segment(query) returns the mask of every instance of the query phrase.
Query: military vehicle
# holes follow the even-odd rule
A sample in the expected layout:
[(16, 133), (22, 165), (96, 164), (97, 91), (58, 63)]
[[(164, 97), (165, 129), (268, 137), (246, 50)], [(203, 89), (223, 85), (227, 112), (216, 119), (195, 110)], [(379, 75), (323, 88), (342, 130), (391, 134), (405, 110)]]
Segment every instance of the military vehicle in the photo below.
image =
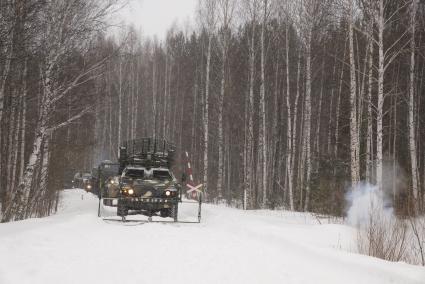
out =
[(92, 189), (92, 177), (91, 173), (83, 172), (76, 172), (72, 181), (72, 187), (75, 188), (81, 188), (86, 190), (87, 191), (91, 191)]
[(82, 181), (82, 188), (88, 192), (92, 192), (93, 190), (93, 186), (92, 175), (89, 173), (84, 173), (82, 176), (81, 183)]
[[(185, 181), (178, 182), (172, 171), (176, 147), (165, 140), (149, 138), (126, 141), (119, 149), (119, 158), (116, 164), (109, 161), (99, 166), (97, 171), (99, 194), (98, 216), (105, 221), (138, 222), (144, 223), (146, 221), (126, 217), (130, 215), (142, 215), (147, 216), (149, 222), (166, 222), (199, 223), (201, 219), (201, 208), (202, 198), (200, 193), (198, 200), (182, 200), (182, 188)], [(179, 203), (194, 204), (198, 206), (197, 221), (189, 220), (178, 220)], [(155, 216), (172, 219), (174, 221), (151, 219)], [(120, 219), (113, 218), (118, 216)]]
[(74, 175), (72, 182), (73, 186), (73, 188), (81, 188), (82, 186), (82, 173), (80, 172), (76, 172)]
[(173, 174), (171, 168), (173, 161), (175, 150), (175, 146), (165, 140), (149, 138), (127, 141), (119, 150), (119, 172), (120, 176), (119, 183), (120, 187), (119, 196), (117, 203), (117, 215), (124, 219), (132, 211), (138, 214), (147, 215), (151, 221), (152, 216), (171, 217), (176, 222), (178, 219), (178, 204), (181, 200), (181, 186)]
[[(104, 160), (99, 164), (97, 168), (92, 169), (93, 190), (92, 192), (99, 195), (100, 198), (102, 196), (107, 198), (112, 197), (116, 197), (119, 195), (115, 194), (118, 190), (110, 190), (112, 186), (118, 187), (119, 182), (118, 179), (118, 173), (119, 165), (109, 160)], [(104, 199), (104, 205), (110, 206), (114, 206), (110, 200)]]
[(117, 207), (117, 198), (119, 197), (120, 193), (120, 185), (119, 181), (120, 177), (115, 175), (106, 178), (105, 181), (102, 194), (104, 198), (103, 200), (103, 204), (107, 206)]

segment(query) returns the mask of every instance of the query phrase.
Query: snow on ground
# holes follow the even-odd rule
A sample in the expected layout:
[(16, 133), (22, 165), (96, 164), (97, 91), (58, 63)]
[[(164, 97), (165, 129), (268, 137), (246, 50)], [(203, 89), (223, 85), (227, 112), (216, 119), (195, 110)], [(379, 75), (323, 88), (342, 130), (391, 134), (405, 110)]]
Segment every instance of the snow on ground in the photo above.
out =
[[(52, 283), (251, 283), (425, 283), (425, 268), (401, 263), (393, 263), (352, 253), (355, 249), (355, 231), (348, 226), (335, 224), (319, 224), (316, 219), (307, 214), (272, 211), (244, 211), (211, 205), (203, 205), (203, 219), (201, 224), (168, 224), (154, 223), (134, 224), (106, 223), (97, 217), (97, 197), (80, 190), (66, 190), (63, 194), (63, 200), (60, 212), (55, 216), (0, 225), (0, 284)], [(180, 208), (180, 219), (196, 219), (196, 205), (186, 204)]]

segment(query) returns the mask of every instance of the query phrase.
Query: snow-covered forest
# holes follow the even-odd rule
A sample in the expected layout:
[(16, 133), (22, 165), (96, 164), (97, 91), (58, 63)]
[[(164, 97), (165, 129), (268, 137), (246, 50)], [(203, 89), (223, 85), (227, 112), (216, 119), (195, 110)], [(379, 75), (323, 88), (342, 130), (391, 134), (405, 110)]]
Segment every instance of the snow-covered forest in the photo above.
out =
[[(341, 283), (341, 279), (353, 283), (423, 283), (424, 269), (406, 264), (425, 265), (425, 53), (425, 0), (198, 0), (193, 22), (170, 25), (165, 38), (145, 36), (140, 27), (116, 23), (115, 18), (128, 3), (124, 0), (0, 0), (0, 224), (0, 244), (0, 283), (57, 283), (64, 275), (75, 274), (69, 267), (78, 267), (80, 282), (70, 275), (64, 283), (97, 281), (99, 268), (111, 267), (125, 255), (132, 263), (119, 263), (118, 268), (139, 271), (138, 257), (114, 249), (109, 257), (92, 257), (109, 246), (144, 251), (143, 265), (162, 274), (164, 254), (183, 255), (182, 263), (199, 265), (200, 276), (208, 283), (264, 283), (288, 282), (295, 283)], [(152, 223), (135, 229), (107, 226), (100, 217), (102, 194), (94, 195), (68, 185), (76, 173), (89, 173), (103, 161), (118, 162), (119, 148), (126, 141), (145, 137), (164, 139), (177, 145), (177, 151), (166, 154), (175, 158), (170, 177), (179, 189), (185, 186), (182, 175), (193, 171), (193, 184), (203, 188), (203, 222), (194, 228), (189, 222), (164, 226)], [(166, 263), (182, 283), (193, 282), (193, 270), (185, 273), (168, 257)], [(34, 272), (33, 260), (47, 266), (52, 259), (58, 260), (48, 277), (41, 270)], [(119, 269), (101, 276), (105, 283), (123, 281)], [(185, 218), (193, 214), (191, 205), (182, 203), (180, 213)], [(154, 279), (135, 273), (141, 283), (151, 283)], [(359, 253), (395, 262), (391, 263), (351, 253)], [(311, 273), (302, 273), (307, 263)], [(157, 246), (166, 250), (158, 255)], [(118, 212), (111, 200), (113, 214)], [(265, 258), (271, 266), (264, 267)]]
[(143, 37), (135, 27), (122, 27), (115, 33), (109, 32), (109, 20), (122, 3), (112, 0), (1, 0), (0, 5), (0, 113), (1, 131), (0, 192), (1, 218), (3, 222), (47, 215), (55, 211), (67, 170), (89, 170), (103, 160), (116, 160), (118, 147), (125, 140), (143, 137), (160, 137), (175, 142), (180, 150), (176, 172), (183, 172), (184, 151), (188, 151), (197, 183), (204, 183), (208, 202), (223, 202), (243, 209), (276, 208), (344, 216), (346, 207), (345, 193), (363, 181), (374, 184), (391, 198), (397, 213), (406, 216), (424, 211), (425, 177), (425, 121), (425, 81), (425, 2), (417, 0), (325, 0), (278, 1), (274, 0), (219, 0), (199, 1), (196, 24), (190, 27), (172, 26), (164, 40)]

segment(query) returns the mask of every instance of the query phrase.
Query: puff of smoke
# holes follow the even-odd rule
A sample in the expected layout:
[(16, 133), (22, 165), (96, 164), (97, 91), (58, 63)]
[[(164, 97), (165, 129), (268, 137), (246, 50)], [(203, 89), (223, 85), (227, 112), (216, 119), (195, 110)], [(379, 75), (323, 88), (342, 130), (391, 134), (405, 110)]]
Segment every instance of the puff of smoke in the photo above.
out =
[(347, 207), (346, 213), (347, 217), (347, 223), (354, 226), (365, 227), (370, 224), (371, 213), (385, 219), (381, 220), (384, 222), (394, 221), (395, 216), (392, 204), (393, 197), (400, 192), (405, 191), (408, 184), (405, 173), (398, 163), (390, 157), (386, 157), (383, 162), (383, 180), (382, 191), (378, 187), (369, 183), (363, 182), (358, 183), (358, 185), (350, 189), (345, 196)]
[(371, 223), (370, 216), (371, 212), (378, 212), (384, 218), (388, 220), (392, 219), (394, 217), (393, 212), (393, 208), (391, 203), (391, 199), (386, 196), (385, 192), (379, 190), (377, 186), (366, 183), (359, 183), (356, 187), (352, 188), (345, 196), (348, 205), (347, 216), (347, 223), (353, 226), (362, 227), (367, 227)]

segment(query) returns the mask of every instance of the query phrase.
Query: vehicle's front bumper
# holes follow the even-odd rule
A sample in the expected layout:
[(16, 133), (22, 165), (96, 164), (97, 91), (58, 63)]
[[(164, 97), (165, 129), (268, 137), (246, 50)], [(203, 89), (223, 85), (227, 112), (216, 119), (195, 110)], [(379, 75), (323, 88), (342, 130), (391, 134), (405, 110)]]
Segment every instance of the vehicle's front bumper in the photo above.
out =
[(171, 208), (171, 207), (179, 202), (179, 198), (169, 198), (147, 197), (121, 197), (118, 201), (120, 205), (127, 207), (129, 209), (139, 210), (148, 209), (158, 209)]

